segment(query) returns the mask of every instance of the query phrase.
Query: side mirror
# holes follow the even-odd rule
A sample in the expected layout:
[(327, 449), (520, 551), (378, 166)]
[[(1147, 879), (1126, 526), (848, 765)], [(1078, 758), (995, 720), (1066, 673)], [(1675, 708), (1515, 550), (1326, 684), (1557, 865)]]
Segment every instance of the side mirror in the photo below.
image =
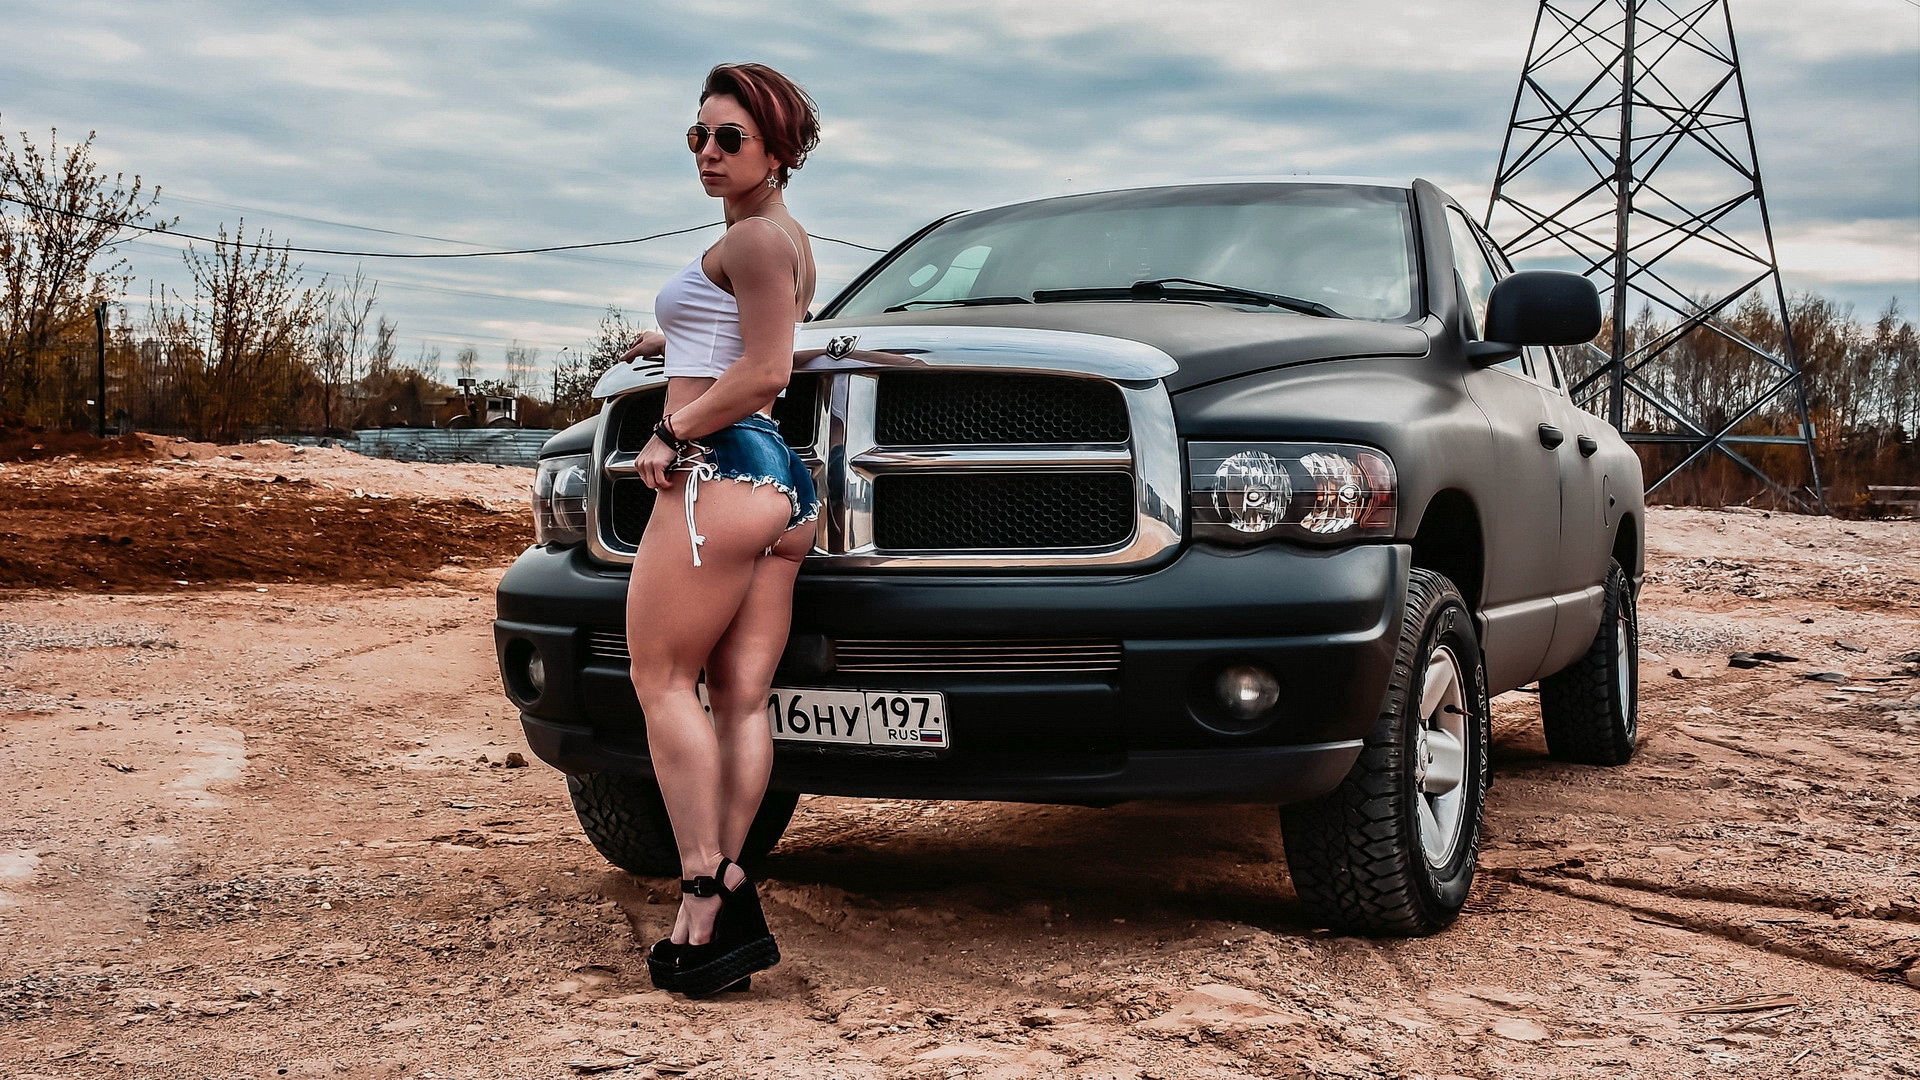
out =
[(1497, 283), (1489, 296), (1483, 342), (1475, 342), (1471, 353), (1492, 363), (1511, 355), (1521, 346), (1572, 345), (1591, 341), (1601, 330), (1602, 314), (1598, 293), (1591, 281), (1579, 275), (1564, 272), (1536, 270), (1515, 272)]

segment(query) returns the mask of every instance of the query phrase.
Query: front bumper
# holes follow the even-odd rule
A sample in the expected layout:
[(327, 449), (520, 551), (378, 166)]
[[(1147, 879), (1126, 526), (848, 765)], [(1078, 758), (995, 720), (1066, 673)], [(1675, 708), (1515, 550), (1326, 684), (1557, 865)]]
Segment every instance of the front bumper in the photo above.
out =
[[(796, 587), (793, 639), (775, 681), (783, 687), (941, 691), (946, 697), (952, 748), (933, 752), (851, 751), (777, 742), (772, 787), (818, 794), (1053, 802), (1115, 802), (1138, 797), (1292, 802), (1325, 793), (1345, 776), (1379, 714), (1397, 637), (1411, 551), (1404, 545), (1382, 544), (1328, 551), (1276, 546), (1236, 551), (1195, 545), (1157, 571), (1128, 575), (804, 574)], [(520, 707), (532, 751), (562, 771), (650, 773), (644, 723), (623, 661), (588, 643), (625, 625), (626, 573), (594, 564), (581, 551), (532, 548), (512, 567), (499, 585), (496, 642), (507, 693)], [(1123, 646), (1119, 671), (1075, 675), (1003, 673), (875, 674), (834, 671), (825, 640), (999, 638), (1112, 638)], [(1270, 723), (1250, 732), (1226, 732), (1206, 714), (1212, 674), (1230, 663), (1259, 663), (1277, 675), (1283, 691)], [(545, 664), (546, 689), (533, 695), (522, 673), (531, 652)]]

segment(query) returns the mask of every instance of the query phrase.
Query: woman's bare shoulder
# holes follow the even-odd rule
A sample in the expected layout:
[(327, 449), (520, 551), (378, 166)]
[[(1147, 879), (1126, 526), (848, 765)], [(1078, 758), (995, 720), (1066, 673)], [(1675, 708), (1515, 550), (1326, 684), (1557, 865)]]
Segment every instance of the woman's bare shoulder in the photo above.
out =
[[(719, 255), (729, 276), (735, 276), (738, 271), (751, 272), (757, 268), (777, 269), (788, 274), (805, 261), (804, 250), (789, 229), (799, 231), (797, 223), (787, 226), (765, 217), (756, 217), (740, 220), (730, 227), (720, 247)], [(803, 239), (806, 233), (798, 232)]]
[(758, 215), (743, 219), (729, 229), (727, 235), (729, 239), (755, 237), (764, 242), (771, 241), (771, 246), (784, 248), (797, 255), (802, 249), (804, 242), (810, 239), (809, 235), (796, 219), (781, 209), (770, 214)]

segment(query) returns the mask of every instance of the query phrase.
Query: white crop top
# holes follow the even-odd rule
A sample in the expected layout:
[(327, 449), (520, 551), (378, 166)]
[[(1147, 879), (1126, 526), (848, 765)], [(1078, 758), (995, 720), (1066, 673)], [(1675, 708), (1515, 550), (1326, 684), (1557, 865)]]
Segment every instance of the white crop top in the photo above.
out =
[[(654, 315), (665, 337), (664, 374), (670, 377), (690, 376), (717, 377), (744, 355), (737, 299), (714, 283), (703, 269), (704, 252), (670, 278), (657, 290)], [(796, 254), (796, 302), (799, 296), (799, 273), (805, 261), (794, 238), (776, 221), (762, 217), (779, 228), (793, 246)]]

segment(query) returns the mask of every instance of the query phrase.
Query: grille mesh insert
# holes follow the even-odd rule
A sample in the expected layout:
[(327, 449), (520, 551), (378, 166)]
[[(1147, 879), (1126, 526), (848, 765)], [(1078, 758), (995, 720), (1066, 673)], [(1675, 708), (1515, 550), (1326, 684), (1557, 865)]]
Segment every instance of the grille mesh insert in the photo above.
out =
[[(796, 448), (811, 446), (815, 434), (816, 410), (820, 380), (819, 376), (799, 375), (794, 378), (785, 395), (775, 400), (773, 415), (781, 430), (784, 441)], [(618, 415), (617, 449), (624, 452), (639, 452), (646, 444), (663, 413), (664, 395), (658, 391), (638, 395), (630, 402), (623, 405)]]
[(636, 549), (643, 534), (657, 494), (638, 478), (622, 478), (611, 483), (607, 505), (609, 509), (609, 521), (615, 541)]
[(1128, 540), (1134, 528), (1134, 487), (1128, 473), (1041, 472), (1037, 473), (953, 473), (881, 475), (874, 482), (874, 535), (877, 548), (892, 551), (935, 551), (1071, 549), (1105, 548)]
[(1007, 444), (1118, 443), (1127, 441), (1129, 429), (1126, 405), (1119, 387), (1103, 380), (1042, 375), (984, 373), (894, 374), (881, 376), (877, 393), (876, 439), (883, 446)]
[(624, 452), (637, 452), (643, 448), (651, 437), (652, 431), (661, 418), (665, 399), (663, 393), (636, 394), (631, 401), (623, 403), (617, 415), (619, 424), (616, 443), (617, 449)]

